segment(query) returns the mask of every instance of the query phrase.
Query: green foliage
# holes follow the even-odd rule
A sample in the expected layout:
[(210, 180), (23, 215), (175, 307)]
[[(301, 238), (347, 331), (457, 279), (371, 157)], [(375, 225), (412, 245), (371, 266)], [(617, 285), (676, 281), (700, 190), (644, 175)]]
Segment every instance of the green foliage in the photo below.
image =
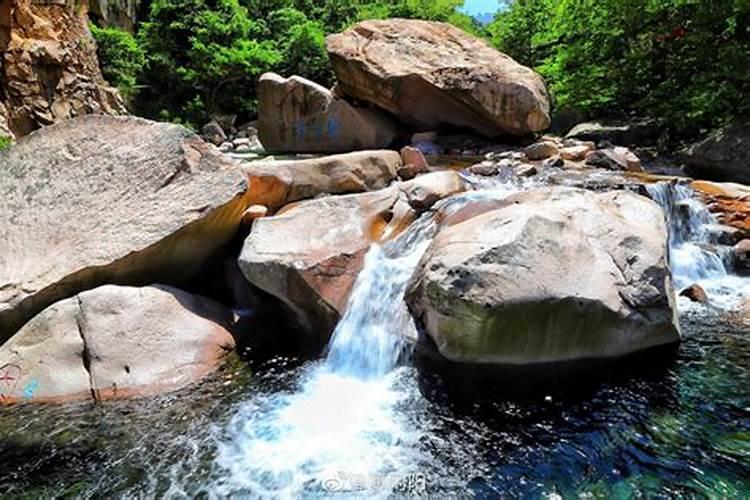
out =
[[(257, 79), (263, 72), (274, 71), (286, 76), (297, 74), (327, 86), (332, 85), (334, 80), (325, 47), (325, 36), (342, 30), (363, 19), (393, 17), (418, 18), (451, 22), (474, 32), (480, 28), (467, 16), (456, 11), (462, 0), (152, 0), (146, 20), (138, 26), (137, 40), (126, 40), (122, 33), (95, 28), (98, 41), (104, 33), (113, 38), (111, 31), (118, 35), (117, 43), (100, 43), (102, 65), (106, 74), (125, 90), (139, 89), (134, 101), (137, 114), (199, 127), (213, 114), (237, 113), (243, 119), (252, 117), (256, 110)], [(146, 64), (125, 66), (121, 60), (130, 61), (132, 49), (143, 50)]]
[(91, 32), (97, 44), (97, 53), (104, 77), (113, 85), (117, 87), (127, 100), (135, 94), (137, 79), (145, 64), (145, 54), (131, 34), (117, 29), (109, 28), (100, 28), (95, 25), (91, 25)]
[(1, 151), (8, 148), (12, 143), (12, 139), (9, 137), (4, 136), (0, 136), (0, 151)]
[(750, 112), (750, 105), (744, 97), (750, 90), (750, 1), (745, 0), (581, 0), (515, 0), (509, 9), (497, 16), (489, 28), (492, 40), (499, 48), (523, 63), (535, 67), (547, 79), (559, 108), (576, 110), (594, 116), (621, 117), (634, 114), (662, 120), (672, 137), (689, 136), (706, 127), (713, 127), (734, 116)]

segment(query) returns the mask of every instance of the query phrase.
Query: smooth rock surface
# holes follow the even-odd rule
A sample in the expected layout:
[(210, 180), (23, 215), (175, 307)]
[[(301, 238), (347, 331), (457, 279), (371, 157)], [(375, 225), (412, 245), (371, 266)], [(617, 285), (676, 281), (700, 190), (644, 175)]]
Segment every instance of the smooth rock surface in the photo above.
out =
[(386, 150), (365, 151), (301, 160), (271, 161), (261, 161), (243, 165), (243, 169), (248, 176), (250, 184), (250, 198), (252, 203), (264, 205), (273, 211), (289, 203), (312, 198), (322, 194), (347, 194), (378, 190), (387, 187), (397, 176), (397, 171), (402, 165), (401, 158), (398, 152)]
[(299, 203), (285, 209), (281, 214), (256, 220), (251, 233), (246, 240), (239, 260), (240, 268), (250, 283), (282, 301), (296, 318), (299, 324), (308, 334), (325, 342), (333, 331), (346, 304), (351, 289), (363, 263), (363, 258), (371, 243), (379, 239), (392, 216), (391, 212), (399, 197), (399, 189), (390, 188), (370, 193), (320, 198)]
[(217, 368), (224, 358), (234, 347), (234, 339), (230, 333), (231, 311), (216, 303), (164, 285), (139, 288), (108, 285), (53, 304), (25, 325), (12, 340), (0, 348), (0, 366), (17, 378), (12, 389), (7, 389), (0, 402), (62, 402), (67, 400), (93, 398), (98, 400), (144, 396), (177, 390), (197, 381)]
[(247, 205), (247, 180), (236, 164), (183, 127), (124, 117), (87, 116), (47, 127), (20, 140), (17, 145), (0, 153), (0, 257), (0, 343), (5, 341), (30, 318), (51, 304), (85, 290), (109, 283), (139, 285), (157, 282), (178, 285), (189, 280), (211, 256), (235, 235)]
[(650, 199), (628, 192), (596, 193), (572, 188), (553, 188), (521, 193), (473, 211), (467, 206), (444, 223), (415, 276), (408, 295), (408, 303), (444, 357), (457, 362), (474, 363), (525, 364), (615, 357), (680, 340), (674, 305), (674, 296), (667, 261), (667, 231), (662, 210)]
[(378, 110), (356, 107), (344, 99), (335, 97), (331, 91), (309, 80), (295, 75), (287, 79), (273, 73), (267, 73), (261, 77), (258, 88), (259, 136), (266, 150), (277, 152), (310, 153), (338, 153), (370, 149), (381, 149), (389, 146), (395, 140), (397, 129), (392, 120)]
[(347, 96), (371, 103), (393, 114), (401, 121), (423, 130), (433, 130), (448, 126), (472, 129), (486, 136), (508, 135), (524, 135), (546, 129), (549, 125), (549, 98), (542, 78), (532, 70), (517, 63), (485, 42), (447, 23), (399, 19), (363, 21), (343, 33), (328, 36), (327, 47), (340, 90)]

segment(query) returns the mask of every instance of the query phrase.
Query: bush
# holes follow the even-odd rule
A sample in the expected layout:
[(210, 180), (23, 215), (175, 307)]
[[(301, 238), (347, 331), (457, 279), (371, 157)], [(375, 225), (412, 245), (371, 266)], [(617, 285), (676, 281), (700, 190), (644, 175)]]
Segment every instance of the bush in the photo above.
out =
[(97, 44), (97, 54), (103, 75), (110, 83), (118, 88), (126, 100), (132, 100), (137, 92), (137, 81), (145, 64), (145, 54), (133, 36), (127, 32), (112, 28), (100, 28), (95, 25), (91, 25), (91, 32)]
[(0, 151), (1, 151), (8, 148), (12, 144), (12, 140), (10, 137), (0, 136)]

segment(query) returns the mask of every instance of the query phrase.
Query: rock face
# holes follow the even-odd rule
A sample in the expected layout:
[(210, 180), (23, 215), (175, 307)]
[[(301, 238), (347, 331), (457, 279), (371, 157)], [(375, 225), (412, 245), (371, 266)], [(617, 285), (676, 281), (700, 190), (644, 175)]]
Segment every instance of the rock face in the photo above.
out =
[(442, 355), (457, 362), (519, 364), (616, 357), (650, 347), (679, 341), (679, 332), (674, 311), (674, 297), (667, 262), (667, 231), (661, 209), (649, 199), (627, 192), (596, 193), (570, 188), (553, 188), (517, 194), (506, 199), (500, 208), (477, 210), (477, 216), (454, 216), (455, 221), (447, 221), (425, 256), (407, 297), (411, 308), (424, 325)]
[(374, 104), (398, 117), (403, 122), (424, 130), (433, 130), (442, 126), (470, 128), (489, 137), (503, 134), (524, 135), (546, 129), (549, 124), (549, 99), (543, 80), (538, 74), (492, 48), (489, 44), (449, 24), (414, 20), (390, 19), (361, 22), (346, 32), (327, 37), (327, 47), (340, 89), (345, 95)]
[(750, 185), (750, 165), (747, 164), (750, 157), (750, 122), (747, 123), (738, 123), (716, 132), (704, 140), (688, 148), (683, 154), (688, 171), (698, 176), (704, 176), (711, 179), (736, 182)]
[(0, 71), (0, 99), (6, 108), (8, 128), (17, 137), (23, 136), (36, 129), (64, 119), (90, 113), (119, 114), (126, 112), (117, 90), (108, 86), (101, 75), (96, 55), (96, 47), (89, 33), (87, 13), (88, 1), (80, 0), (5, 0), (0, 7), (0, 52), (2, 56), (2, 67)]
[(260, 140), (267, 150), (281, 152), (310, 153), (339, 153), (357, 150), (386, 148), (395, 140), (397, 130), (394, 123), (384, 113), (372, 109), (355, 107), (342, 98), (337, 98), (328, 89), (296, 75), (286, 79), (269, 72), (261, 77), (258, 89), (259, 107), (258, 127)]
[(142, 285), (157, 282), (177, 285), (190, 279), (211, 256), (235, 235), (247, 205), (247, 180), (235, 163), (182, 127), (123, 117), (86, 116), (38, 130), (0, 155), (0, 240), (0, 343), (5, 341), (31, 317), (53, 303), (85, 290), (108, 284)]
[(117, 28), (133, 33), (138, 19), (138, 10), (141, 4), (141, 0), (89, 0), (89, 16), (96, 21), (98, 25)]
[(391, 216), (391, 210), (399, 197), (399, 191), (393, 188), (370, 193), (321, 198), (297, 204), (277, 215), (256, 220), (251, 233), (245, 242), (239, 261), (243, 273), (250, 283), (282, 301), (295, 316), (303, 329), (323, 341), (331, 334), (344, 308), (355, 279), (362, 267), (364, 255), (372, 242), (380, 237)]
[(98, 400), (150, 395), (178, 389), (198, 380), (215, 369), (227, 353), (233, 349), (234, 341), (228, 330), (232, 313), (218, 304), (173, 288), (160, 286), (140, 288), (110, 286), (91, 290), (53, 304), (29, 322), (8, 342), (0, 348), (0, 376), (5, 372), (15, 380), (0, 389), (0, 403), (13, 403), (22, 401), (49, 402), (91, 398)]
[(246, 164), (243, 168), (250, 180), (251, 200), (255, 203), (264, 205), (274, 210), (292, 202), (313, 198), (322, 194), (347, 194), (378, 190), (387, 187), (396, 177), (401, 164), (401, 156), (396, 151), (381, 150), (379, 151), (364, 151), (303, 160), (256, 162)]

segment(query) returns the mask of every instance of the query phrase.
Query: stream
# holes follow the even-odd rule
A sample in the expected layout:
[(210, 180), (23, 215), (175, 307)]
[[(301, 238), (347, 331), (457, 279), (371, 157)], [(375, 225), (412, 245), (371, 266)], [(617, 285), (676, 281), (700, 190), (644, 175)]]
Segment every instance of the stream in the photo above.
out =
[[(510, 388), (482, 380), (463, 386), (434, 369), (410, 348), (417, 331), (402, 299), (408, 282), (437, 228), (432, 216), (426, 213), (395, 241), (371, 246), (343, 317), (321, 359), (272, 358), (249, 367), (237, 361), (194, 388), (148, 400), (38, 407), (23, 405), (0, 410), (0, 494), (4, 498), (74, 497), (261, 498), (337, 498), (438, 496), (473, 497), (579, 498), (700, 496), (748, 498), (750, 491), (750, 343), (747, 328), (727, 315), (750, 290), (750, 278), (734, 275), (724, 248), (710, 231), (716, 221), (686, 186), (661, 183), (649, 187), (650, 195), (664, 208), (670, 230), (670, 257), (676, 290), (698, 282), (712, 299), (708, 306), (677, 299), (684, 341), (675, 352), (640, 357), (623, 370), (613, 363), (594, 379), (583, 374), (543, 387), (525, 387), (523, 378)], [(478, 197), (499, 199), (524, 187), (495, 183), (444, 202), (444, 210)]]

